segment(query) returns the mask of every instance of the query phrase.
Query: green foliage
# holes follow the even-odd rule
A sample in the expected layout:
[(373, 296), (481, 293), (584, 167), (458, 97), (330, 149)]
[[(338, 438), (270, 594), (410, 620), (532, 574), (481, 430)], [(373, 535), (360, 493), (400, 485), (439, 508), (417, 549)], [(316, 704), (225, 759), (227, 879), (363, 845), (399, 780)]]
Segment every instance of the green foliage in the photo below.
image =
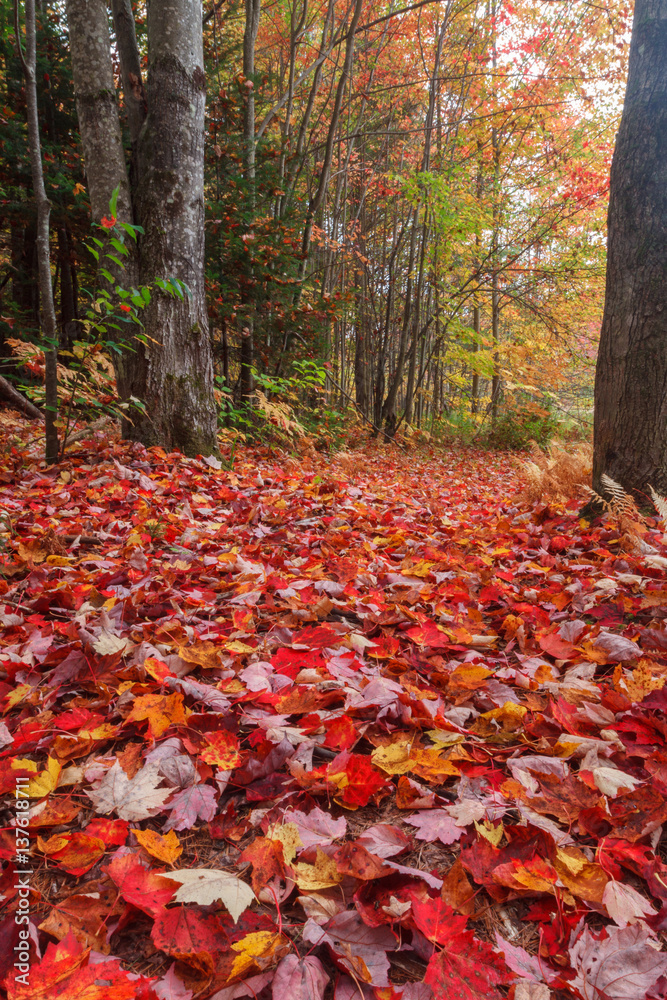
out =
[(551, 410), (532, 402), (516, 402), (503, 409), (499, 414), (494, 426), (485, 437), (485, 442), (490, 448), (517, 451), (526, 450), (532, 440), (541, 447), (547, 446), (557, 431), (558, 422)]

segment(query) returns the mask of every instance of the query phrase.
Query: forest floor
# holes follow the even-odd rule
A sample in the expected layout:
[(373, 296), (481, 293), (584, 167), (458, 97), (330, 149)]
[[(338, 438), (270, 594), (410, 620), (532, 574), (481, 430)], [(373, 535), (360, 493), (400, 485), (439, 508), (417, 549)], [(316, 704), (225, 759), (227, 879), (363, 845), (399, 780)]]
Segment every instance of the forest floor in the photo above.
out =
[(428, 455), (377, 446), (338, 455), (294, 458), (264, 448), (237, 452), (233, 467), (119, 443), (103, 436), (76, 445), (58, 468), (40, 466), (38, 447), (5, 420), (0, 465), (0, 859), (0, 977), (11, 1000), (174, 1000), (254, 997), (281, 1000), (477, 998), (625, 1000), (666, 995), (667, 877), (661, 826), (667, 819), (667, 629), (667, 551), (657, 526), (580, 521), (577, 504), (527, 503), (517, 462), (508, 456), (469, 450)]

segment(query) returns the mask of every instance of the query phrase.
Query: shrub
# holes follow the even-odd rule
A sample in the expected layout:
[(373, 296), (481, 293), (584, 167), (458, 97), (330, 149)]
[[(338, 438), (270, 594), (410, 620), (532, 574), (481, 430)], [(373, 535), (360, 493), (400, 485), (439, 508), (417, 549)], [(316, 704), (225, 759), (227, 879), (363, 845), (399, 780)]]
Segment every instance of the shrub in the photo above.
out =
[(526, 450), (533, 441), (539, 446), (546, 447), (555, 434), (558, 426), (558, 421), (548, 409), (531, 403), (525, 403), (503, 411), (486, 437), (486, 442), (489, 447), (501, 450)]

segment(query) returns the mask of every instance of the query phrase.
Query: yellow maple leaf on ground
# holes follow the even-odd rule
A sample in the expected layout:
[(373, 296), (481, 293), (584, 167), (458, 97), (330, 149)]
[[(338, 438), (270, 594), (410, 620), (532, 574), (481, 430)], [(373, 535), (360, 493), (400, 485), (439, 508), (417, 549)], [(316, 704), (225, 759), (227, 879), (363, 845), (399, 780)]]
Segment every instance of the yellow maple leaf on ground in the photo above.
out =
[(178, 837), (172, 829), (165, 835), (161, 835), (152, 830), (131, 829), (143, 849), (152, 856), (168, 864), (173, 864), (183, 852), (183, 848)]
[(276, 963), (290, 945), (282, 934), (278, 934), (268, 931), (260, 931), (248, 934), (239, 941), (232, 943), (231, 949), (238, 953), (234, 960), (229, 979), (244, 977), (245, 973), (253, 967), (263, 970)]
[(126, 723), (145, 721), (149, 723), (148, 734), (153, 739), (157, 739), (172, 725), (184, 725), (187, 720), (187, 714), (191, 714), (189, 710), (184, 707), (182, 694), (179, 692), (168, 695), (152, 694), (141, 695), (135, 698), (130, 714), (126, 717)]
[(44, 770), (40, 771), (37, 763), (28, 759), (13, 759), (11, 766), (13, 770), (25, 769), (35, 773), (35, 777), (30, 779), (27, 790), (29, 798), (43, 798), (56, 789), (61, 771), (61, 763), (54, 758), (48, 758)]
[(318, 890), (334, 886), (341, 882), (343, 878), (334, 859), (329, 857), (317, 847), (316, 852), (316, 859), (314, 865), (302, 862), (291, 865), (298, 887), (302, 891)]

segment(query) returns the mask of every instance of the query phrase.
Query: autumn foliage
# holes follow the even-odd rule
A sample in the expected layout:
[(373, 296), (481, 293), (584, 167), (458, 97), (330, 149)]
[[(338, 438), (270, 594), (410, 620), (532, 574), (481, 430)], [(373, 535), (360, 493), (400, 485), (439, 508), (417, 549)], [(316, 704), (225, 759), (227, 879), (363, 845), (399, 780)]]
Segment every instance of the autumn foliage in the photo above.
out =
[[(0, 681), (1, 878), (1, 972), (9, 1000), (217, 998), (500, 998), (513, 988), (516, 1000), (566, 996), (598, 1000), (661, 997), (667, 985), (667, 958), (661, 948), (667, 901), (667, 869), (660, 852), (662, 825), (667, 820), (665, 754), (665, 547), (653, 521), (633, 541), (607, 516), (594, 526), (578, 519), (574, 505), (530, 503), (510, 461), (472, 451), (436, 458), (370, 448), (347, 459), (296, 460), (258, 450), (238, 456), (234, 467), (113, 442), (98, 433), (58, 469), (46, 471), (16, 439), (3, 458)], [(25, 909), (18, 887), (28, 868), (30, 976), (22, 979), (13, 958)], [(27, 826), (14, 824), (17, 780), (25, 790)]]

